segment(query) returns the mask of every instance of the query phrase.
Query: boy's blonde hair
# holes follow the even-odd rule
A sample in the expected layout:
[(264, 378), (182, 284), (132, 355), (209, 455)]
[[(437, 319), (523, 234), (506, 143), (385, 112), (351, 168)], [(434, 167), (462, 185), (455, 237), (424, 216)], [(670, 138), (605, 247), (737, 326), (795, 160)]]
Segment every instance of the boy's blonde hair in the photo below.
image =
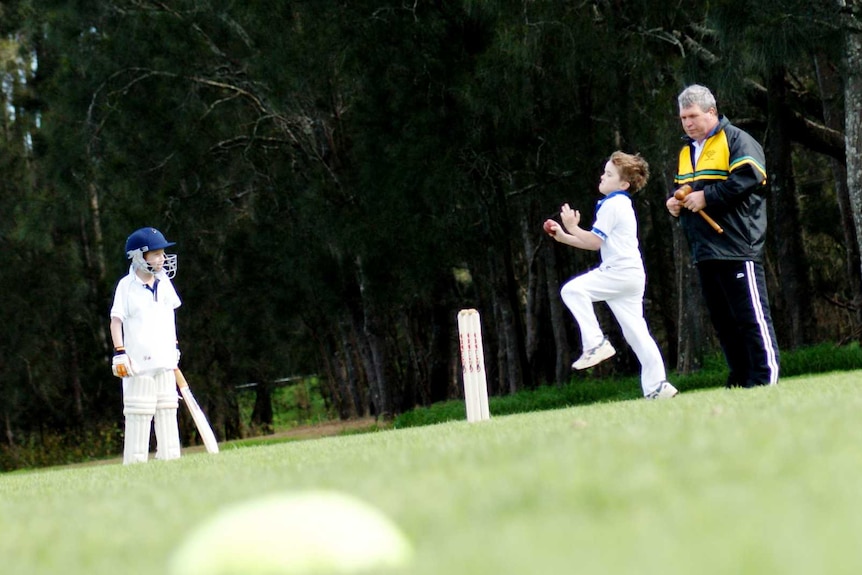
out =
[(638, 154), (628, 154), (621, 151), (616, 151), (610, 156), (609, 160), (619, 171), (621, 180), (629, 182), (630, 186), (629, 191), (633, 193), (640, 191), (646, 184), (649, 178), (649, 164)]

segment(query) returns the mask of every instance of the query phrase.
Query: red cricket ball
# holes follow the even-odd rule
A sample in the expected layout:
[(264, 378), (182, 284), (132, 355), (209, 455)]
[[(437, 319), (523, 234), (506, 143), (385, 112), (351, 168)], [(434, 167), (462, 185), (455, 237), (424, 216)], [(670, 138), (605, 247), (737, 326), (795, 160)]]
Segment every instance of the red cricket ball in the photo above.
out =
[(553, 220), (549, 219), (543, 223), (543, 228), (546, 233), (550, 235), (555, 235), (555, 228), (556, 224)]

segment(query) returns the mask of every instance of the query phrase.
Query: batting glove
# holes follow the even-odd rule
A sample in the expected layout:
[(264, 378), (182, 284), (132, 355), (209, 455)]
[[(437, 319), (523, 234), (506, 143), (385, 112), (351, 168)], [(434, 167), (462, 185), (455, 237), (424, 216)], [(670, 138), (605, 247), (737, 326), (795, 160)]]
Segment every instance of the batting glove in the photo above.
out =
[(117, 347), (115, 350), (115, 354), (112, 363), (112, 369), (113, 375), (121, 378), (130, 377), (133, 373), (130, 360), (126, 353), (124, 347)]

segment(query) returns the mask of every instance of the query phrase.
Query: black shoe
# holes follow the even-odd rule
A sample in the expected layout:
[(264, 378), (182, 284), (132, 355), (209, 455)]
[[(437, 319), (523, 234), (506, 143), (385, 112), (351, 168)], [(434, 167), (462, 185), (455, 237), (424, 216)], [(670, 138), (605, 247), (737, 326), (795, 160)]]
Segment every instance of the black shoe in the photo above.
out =
[(735, 388), (747, 387), (743, 381), (742, 381), (733, 374), (728, 376), (724, 387), (728, 389)]

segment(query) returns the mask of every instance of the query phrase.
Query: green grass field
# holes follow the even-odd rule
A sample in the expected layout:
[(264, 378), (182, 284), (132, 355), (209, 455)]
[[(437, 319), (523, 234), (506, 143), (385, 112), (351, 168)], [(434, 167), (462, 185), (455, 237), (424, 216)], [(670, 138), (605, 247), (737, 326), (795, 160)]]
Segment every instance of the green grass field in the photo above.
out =
[(417, 550), (410, 566), (396, 573), (448, 575), (503, 574), (797, 574), (862, 572), (862, 550), (857, 546), (862, 527), (862, 399), (859, 388), (860, 371), (786, 378), (775, 388), (748, 390), (707, 389), (685, 392), (669, 401), (627, 400), (497, 417), (479, 424), (457, 422), (263, 446), (236, 448), (227, 443), (220, 454), (190, 453), (179, 460), (124, 467), (117, 463), (0, 474), (0, 569), (6, 574), (122, 575), (163, 573), (173, 550), (195, 526), (226, 505), (270, 493), (322, 488), (348, 492), (383, 510), (407, 535)]

